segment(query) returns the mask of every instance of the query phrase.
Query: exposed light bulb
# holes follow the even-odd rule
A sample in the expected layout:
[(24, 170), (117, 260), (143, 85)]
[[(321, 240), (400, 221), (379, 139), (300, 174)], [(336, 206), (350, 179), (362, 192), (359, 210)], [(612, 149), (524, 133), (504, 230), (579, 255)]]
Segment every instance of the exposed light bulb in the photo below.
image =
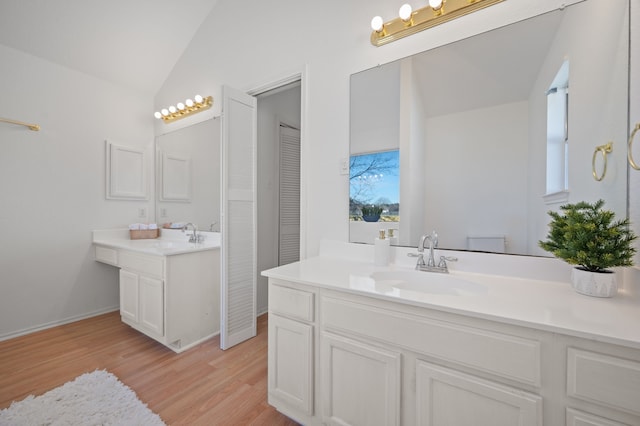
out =
[(163, 116), (167, 116), (169, 115), (169, 111), (165, 108), (164, 107), (161, 111), (161, 113)]
[(177, 109), (181, 111), (185, 109), (185, 105), (184, 104), (180, 102), (181, 103), (177, 103)]
[(154, 114), (154, 116), (156, 119), (160, 119), (162, 118), (162, 114), (160, 112), (156, 111)]
[(443, 1), (444, 0), (429, 0), (428, 2), (430, 7), (434, 10), (438, 10), (442, 7)]
[(371, 27), (374, 31), (378, 32), (382, 31), (384, 25), (383, 20), (381, 16), (375, 16), (371, 21)]
[(404, 4), (400, 7), (399, 12), (399, 14), (400, 18), (404, 21), (409, 21), (411, 17), (412, 11), (412, 7), (408, 4)]
[(189, 99), (188, 98), (185, 102), (185, 103), (188, 107), (192, 107), (194, 104), (193, 100)]
[(176, 107), (172, 105), (172, 106), (169, 107), (170, 114), (171, 112), (172, 114), (176, 112), (177, 111)]
[(203, 101), (203, 97), (199, 95), (195, 95), (194, 99), (196, 103), (202, 103)]

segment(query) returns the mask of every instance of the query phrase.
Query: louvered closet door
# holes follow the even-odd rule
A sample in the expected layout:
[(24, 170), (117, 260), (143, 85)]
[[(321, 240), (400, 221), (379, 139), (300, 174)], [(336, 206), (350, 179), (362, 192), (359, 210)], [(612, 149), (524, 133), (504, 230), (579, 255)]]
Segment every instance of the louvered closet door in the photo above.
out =
[(222, 240), (221, 253), (222, 257), (221, 280), (221, 348), (226, 349), (256, 335), (256, 283), (257, 279), (256, 212), (256, 153), (257, 103), (255, 98), (237, 90), (223, 86), (222, 121), (222, 177), (222, 205), (221, 220)]
[(300, 130), (287, 127), (280, 125), (280, 132), (279, 202), (279, 257), (278, 264), (282, 265), (294, 262), (299, 260), (300, 246)]

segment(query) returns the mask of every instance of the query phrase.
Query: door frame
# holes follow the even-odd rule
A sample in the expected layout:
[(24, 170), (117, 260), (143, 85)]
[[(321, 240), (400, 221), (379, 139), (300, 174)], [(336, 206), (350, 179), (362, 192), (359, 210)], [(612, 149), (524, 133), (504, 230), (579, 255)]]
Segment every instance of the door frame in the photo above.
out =
[(262, 84), (254, 86), (252, 89), (246, 91), (248, 95), (257, 96), (266, 92), (300, 81), (301, 98), (300, 101), (300, 162), (300, 260), (306, 259), (308, 251), (307, 208), (308, 202), (309, 166), (308, 125), (308, 119), (307, 114), (308, 110), (308, 65), (304, 64), (300, 70), (285, 74), (279, 77)]

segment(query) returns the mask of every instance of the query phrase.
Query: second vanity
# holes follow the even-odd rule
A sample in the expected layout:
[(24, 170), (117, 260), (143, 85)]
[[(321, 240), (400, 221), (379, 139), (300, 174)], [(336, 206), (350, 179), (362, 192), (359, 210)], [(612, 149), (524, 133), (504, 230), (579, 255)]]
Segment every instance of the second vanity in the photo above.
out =
[[(321, 256), (263, 272), (269, 279), (269, 337), (268, 368), (269, 404), (304, 425), (432, 425), (607, 426), (640, 425), (640, 306), (636, 297), (625, 289), (612, 299), (597, 299), (575, 293), (567, 282), (454, 271), (450, 275), (413, 271), (410, 265), (376, 267), (364, 256), (357, 255), (338, 244), (321, 250)], [(522, 258), (543, 276), (556, 267), (561, 273), (566, 266), (553, 259)], [(477, 256), (457, 262), (474, 262)]]
[(202, 233), (208, 236), (203, 242), (190, 243), (183, 232), (163, 229), (161, 238), (153, 239), (130, 240), (127, 229), (117, 230), (101, 230), (92, 232), (96, 260), (119, 268), (120, 314), (123, 322), (179, 353), (219, 333), (220, 327), (220, 233)]

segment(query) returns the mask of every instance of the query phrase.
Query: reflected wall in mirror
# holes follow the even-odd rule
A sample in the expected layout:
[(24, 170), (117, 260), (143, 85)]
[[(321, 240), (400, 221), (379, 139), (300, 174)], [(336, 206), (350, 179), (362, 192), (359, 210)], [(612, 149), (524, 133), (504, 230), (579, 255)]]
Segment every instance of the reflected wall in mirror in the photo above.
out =
[[(622, 217), (626, 216), (627, 184), (626, 142), (627, 137), (629, 8), (627, 0), (608, 2), (588, 0), (580, 3), (368, 70), (351, 75), (350, 145), (351, 155), (400, 149), (399, 245), (416, 246), (421, 235), (437, 230), (440, 248), (531, 255), (549, 255), (536, 245), (547, 234), (548, 212), (567, 202), (606, 200), (606, 206)], [(350, 242), (371, 243), (385, 224), (350, 220)], [(609, 156), (606, 177), (599, 183), (591, 175), (594, 148), (613, 140), (614, 150)], [(559, 93), (568, 92), (566, 105), (551, 102), (549, 93)], [(566, 120), (556, 118), (566, 111)], [(549, 186), (547, 181), (553, 178), (557, 181)]]
[(220, 190), (220, 118), (213, 118), (202, 122), (156, 137), (156, 216), (158, 223), (193, 223), (201, 230), (207, 231), (211, 230), (219, 231)]

